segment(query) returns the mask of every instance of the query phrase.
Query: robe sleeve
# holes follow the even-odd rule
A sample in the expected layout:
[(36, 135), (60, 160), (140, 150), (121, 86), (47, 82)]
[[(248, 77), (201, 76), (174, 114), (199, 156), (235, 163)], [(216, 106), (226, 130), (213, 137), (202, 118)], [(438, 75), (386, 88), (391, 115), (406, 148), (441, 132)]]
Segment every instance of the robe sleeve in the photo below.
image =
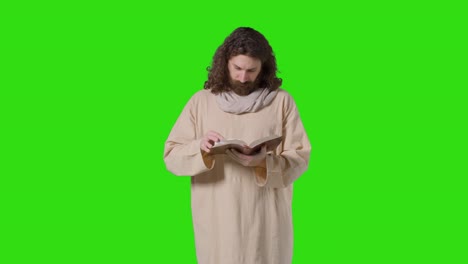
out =
[(308, 168), (311, 146), (301, 120), (295, 103), (291, 97), (287, 96), (283, 106), (283, 137), (281, 153), (268, 153), (266, 159), (266, 169), (258, 168), (255, 170), (256, 174), (256, 184), (263, 187), (278, 188), (283, 188), (288, 186), (301, 176)]
[(164, 154), (164, 159), (167, 169), (174, 174), (178, 176), (194, 176), (212, 169), (214, 165), (214, 161), (209, 160), (209, 158), (203, 157), (200, 147), (201, 138), (197, 138), (195, 123), (196, 125), (195, 114), (195, 107), (194, 98), (192, 97), (183, 110), (172, 129), (168, 138), (165, 143)]

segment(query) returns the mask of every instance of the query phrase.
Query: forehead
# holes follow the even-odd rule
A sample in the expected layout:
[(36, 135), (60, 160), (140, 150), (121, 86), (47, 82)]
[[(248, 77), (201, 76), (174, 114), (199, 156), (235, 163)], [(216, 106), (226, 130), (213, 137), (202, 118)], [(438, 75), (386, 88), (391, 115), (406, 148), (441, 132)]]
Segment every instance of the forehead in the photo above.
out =
[(261, 62), (260, 59), (244, 55), (237, 55), (232, 57), (231, 57), (229, 61), (229, 64), (232, 64), (241, 68), (255, 68), (261, 66)]

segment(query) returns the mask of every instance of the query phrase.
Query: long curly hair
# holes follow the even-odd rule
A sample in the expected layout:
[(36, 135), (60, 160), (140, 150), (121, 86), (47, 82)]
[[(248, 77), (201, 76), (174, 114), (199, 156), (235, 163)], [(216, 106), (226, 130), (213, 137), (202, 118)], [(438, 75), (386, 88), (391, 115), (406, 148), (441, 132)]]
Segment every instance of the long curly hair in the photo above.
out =
[(208, 79), (204, 85), (204, 89), (211, 89), (211, 92), (215, 94), (231, 90), (229, 70), (227, 66), (230, 58), (239, 55), (244, 55), (260, 59), (262, 63), (261, 71), (257, 79), (258, 87), (266, 88), (273, 91), (279, 88), (283, 81), (276, 76), (277, 70), (276, 59), (272, 49), (267, 40), (261, 33), (249, 27), (239, 27), (232, 32), (224, 41), (222, 45), (217, 49), (214, 55), (211, 67), (207, 67), (208, 75)]

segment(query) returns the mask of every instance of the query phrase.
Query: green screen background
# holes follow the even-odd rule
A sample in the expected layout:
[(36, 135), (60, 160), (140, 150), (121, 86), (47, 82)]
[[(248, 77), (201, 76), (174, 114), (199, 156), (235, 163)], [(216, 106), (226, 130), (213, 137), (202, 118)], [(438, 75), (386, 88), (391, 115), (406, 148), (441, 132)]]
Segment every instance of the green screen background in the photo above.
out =
[(237, 26), (250, 26), (263, 33), (274, 48), (284, 88), (294, 97), (313, 147), (309, 170), (295, 183), (293, 205), (295, 239), (293, 263), (467, 263), (466, 134), (466, 8), (456, 2), (397, 1), (245, 2), (165, 3), (134, 1), (94, 1), (0, 3), (1, 56), (0, 89), (1, 142), (0, 179), (0, 263), (196, 263), (190, 208), (189, 178), (170, 175), (163, 162), (163, 146), (173, 124), (191, 95), (202, 88), (214, 51)]

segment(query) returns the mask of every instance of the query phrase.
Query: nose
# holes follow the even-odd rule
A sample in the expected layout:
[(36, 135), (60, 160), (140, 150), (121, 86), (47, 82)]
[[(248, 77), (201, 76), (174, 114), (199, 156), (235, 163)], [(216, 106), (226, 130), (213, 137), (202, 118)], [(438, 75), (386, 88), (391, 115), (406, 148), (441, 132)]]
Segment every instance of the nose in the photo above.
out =
[(239, 73), (239, 81), (242, 83), (244, 83), (248, 81), (248, 76), (247, 72), (243, 71)]

